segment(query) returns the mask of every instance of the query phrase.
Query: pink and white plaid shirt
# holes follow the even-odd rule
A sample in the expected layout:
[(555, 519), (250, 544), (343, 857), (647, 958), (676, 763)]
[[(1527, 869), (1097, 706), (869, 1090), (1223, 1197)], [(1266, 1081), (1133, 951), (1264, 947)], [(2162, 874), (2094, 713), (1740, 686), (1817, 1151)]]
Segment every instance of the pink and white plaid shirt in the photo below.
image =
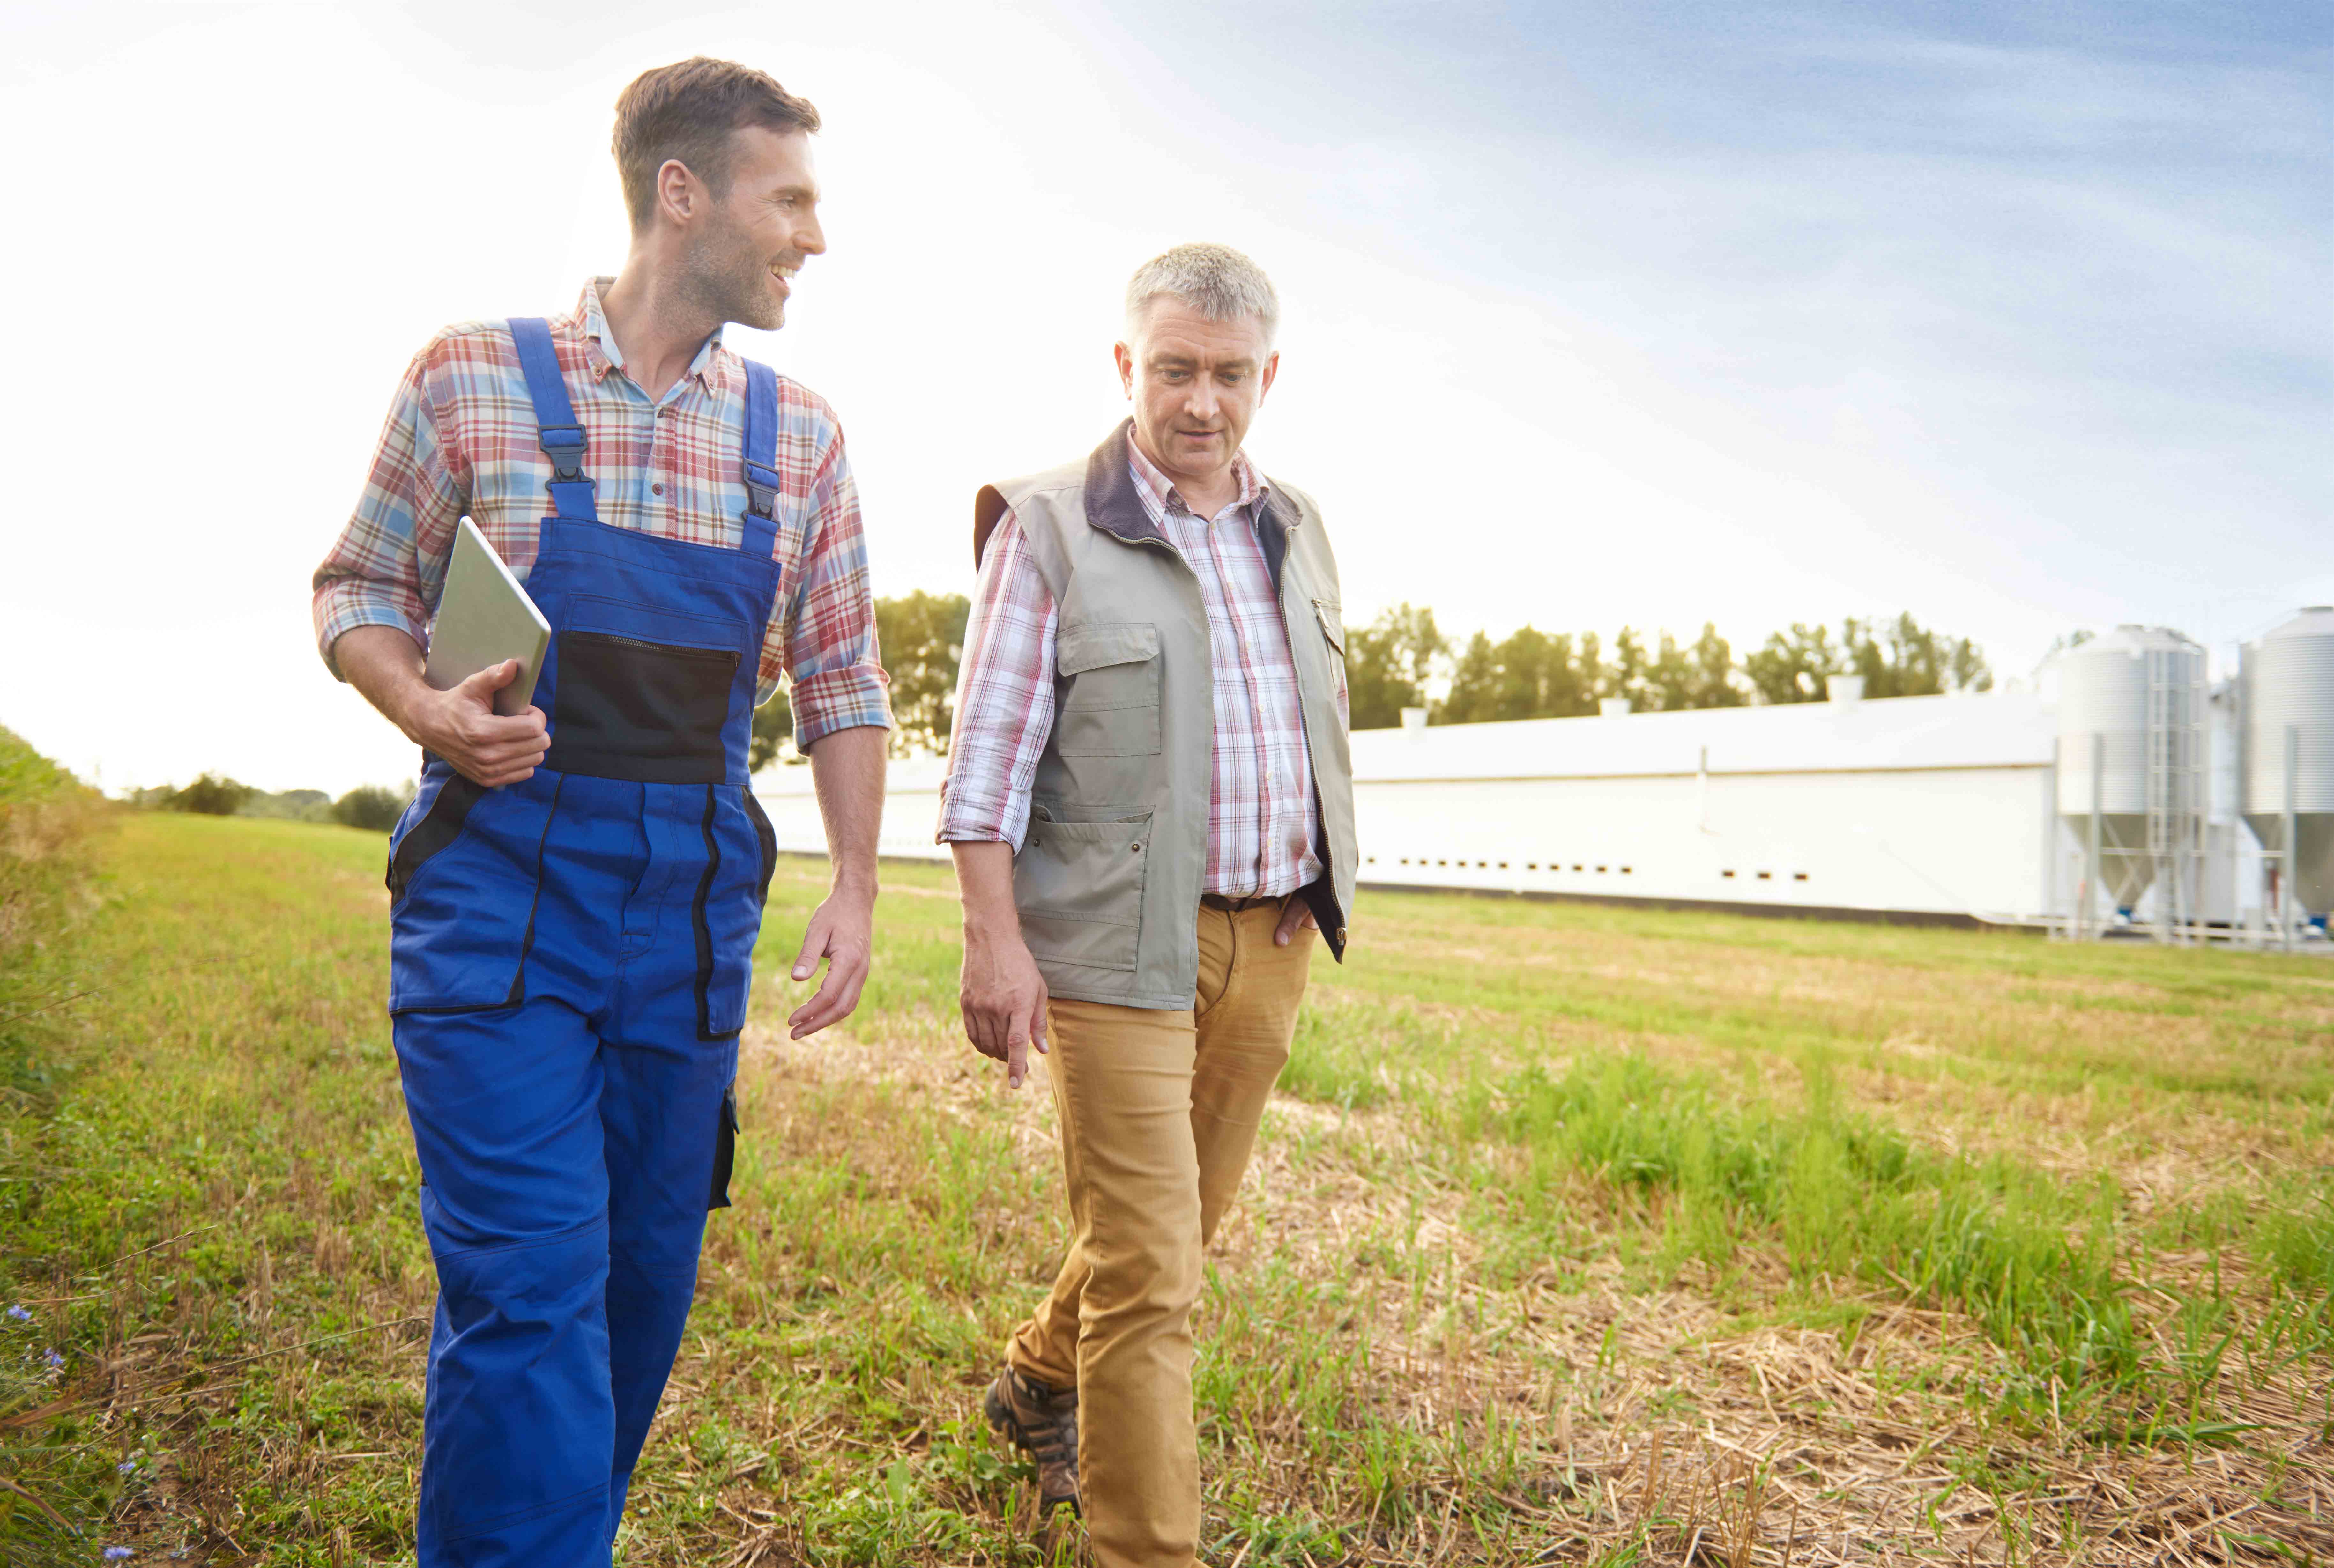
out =
[[(330, 668), (337, 638), (362, 624), (398, 626), (424, 648), (459, 518), (467, 513), (522, 582), (535, 562), (550, 472), (516, 349), (501, 322), (468, 322), (439, 331), (411, 361), (393, 401), (353, 515), (313, 576), (312, 609), (319, 648)], [(740, 470), (747, 386), (744, 362), (714, 335), (658, 403), (629, 376), (601, 306), (604, 278), (587, 281), (573, 311), (549, 319), (551, 337), (577, 417), (589, 435), (584, 466), (603, 522), (670, 538), (736, 549), (747, 498)], [(780, 576), (760, 660), (761, 696), (789, 680), (796, 742), (803, 747), (840, 728), (889, 725), (858, 500), (838, 423), (823, 398), (780, 376), (776, 465), (784, 483), (773, 509)]]
[[(1142, 453), (1130, 434), (1127, 458), (1143, 507), (1194, 572), (1210, 623), (1215, 729), (1205, 891), (1233, 897), (1286, 895), (1317, 879), (1323, 871), (1315, 837), (1316, 814), (1312, 773), (1288, 634), (1253, 519), (1266, 486), (1244, 455), (1235, 458), (1238, 497), (1207, 521), (1190, 511), (1170, 479)], [(1018, 849), (1026, 833), (1034, 775), (1055, 718), (1057, 609), (1016, 518), (1008, 511), (988, 539), (967, 630), (939, 838), (946, 842), (1008, 842)], [(1337, 693), (1342, 720), (1347, 694)]]

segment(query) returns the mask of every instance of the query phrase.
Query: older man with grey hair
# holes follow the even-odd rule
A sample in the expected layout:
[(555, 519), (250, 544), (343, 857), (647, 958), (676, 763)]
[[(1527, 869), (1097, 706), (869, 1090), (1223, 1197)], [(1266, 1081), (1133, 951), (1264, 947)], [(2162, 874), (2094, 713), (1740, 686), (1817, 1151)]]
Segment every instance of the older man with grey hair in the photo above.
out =
[(978, 582), (966, 643), (940, 838), (953, 847), (966, 916), (960, 1005), (970, 1041), (1021, 1083), (1032, 1045), (1049, 1058), (1075, 1237), (1048, 1298), (1013, 1335), (986, 1406), (990, 1423), (1036, 1457), (1042, 1504), (1080, 1506), (1096, 1558), (1109, 1568), (1181, 1568), (1196, 1561), (1201, 1513), (1190, 1322), (1204, 1252), (1241, 1179), (1271, 1088), (1288, 1055), (1316, 929), (1342, 959), (1355, 863), (1337, 571), (1317, 506), (1302, 492), (1260, 473), (1240, 448), (1277, 374), (1277, 295), (1256, 264), (1224, 245), (1182, 245), (1148, 263), (1132, 279), (1115, 362), (1133, 415), (1085, 459), (979, 491), (973, 531)]

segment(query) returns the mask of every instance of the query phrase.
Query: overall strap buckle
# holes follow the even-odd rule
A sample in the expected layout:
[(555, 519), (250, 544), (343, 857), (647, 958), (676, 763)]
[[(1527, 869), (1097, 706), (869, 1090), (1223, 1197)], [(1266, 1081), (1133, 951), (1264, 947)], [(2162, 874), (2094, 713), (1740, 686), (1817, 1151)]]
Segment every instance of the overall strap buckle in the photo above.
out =
[(552, 463), (555, 480), (562, 482), (576, 482), (583, 478), (582, 461), (588, 446), (588, 438), (583, 426), (572, 425), (545, 426), (539, 428), (539, 445)]
[(749, 496), (748, 511), (757, 517), (772, 519), (782, 480), (777, 472), (748, 458), (743, 466), (744, 482)]
[(748, 494), (748, 511), (756, 517), (770, 520), (784, 480), (776, 467), (778, 417), (776, 376), (767, 365), (747, 361), (747, 391), (743, 445), (742, 476)]
[(577, 419), (550, 336), (548, 323), (544, 318), (510, 318), (508, 325), (525, 378), (538, 428), (538, 444), (550, 462), (554, 475), (546, 486), (558, 515), (596, 522), (596, 484), (584, 476), (583, 465), (588, 447), (588, 433)]

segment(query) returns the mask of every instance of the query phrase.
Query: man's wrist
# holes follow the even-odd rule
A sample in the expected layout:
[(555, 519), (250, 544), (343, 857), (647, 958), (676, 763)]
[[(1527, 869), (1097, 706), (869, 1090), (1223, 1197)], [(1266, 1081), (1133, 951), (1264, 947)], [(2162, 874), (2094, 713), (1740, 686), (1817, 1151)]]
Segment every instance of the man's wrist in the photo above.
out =
[(966, 947), (984, 949), (1018, 947), (1023, 942), (1017, 910), (1008, 906), (1004, 911), (977, 909), (968, 904), (965, 910), (963, 925)]
[[(428, 746), (419, 695), (412, 688), (400, 685), (391, 685), (382, 692), (382, 706), (386, 714), (406, 737), (416, 745)], [(429, 688), (425, 686), (421, 688), (425, 693)]]
[(866, 867), (838, 868), (830, 880), (829, 898), (872, 904), (879, 893), (879, 880), (876, 870), (872, 864)]
[(350, 629), (335, 640), (332, 651), (336, 669), (408, 739), (426, 746), (436, 726), (432, 705), (440, 696), (423, 678), (423, 658), (416, 642), (400, 628), (369, 624)]

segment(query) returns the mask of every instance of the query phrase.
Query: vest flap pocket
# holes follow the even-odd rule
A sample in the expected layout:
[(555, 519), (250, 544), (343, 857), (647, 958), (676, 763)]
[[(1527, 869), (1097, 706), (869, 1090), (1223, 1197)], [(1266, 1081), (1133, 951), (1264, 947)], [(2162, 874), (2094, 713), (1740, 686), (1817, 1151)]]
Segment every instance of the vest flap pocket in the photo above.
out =
[(1069, 677), (1105, 667), (1154, 659), (1159, 650), (1159, 636), (1155, 625), (1145, 623), (1092, 623), (1061, 629), (1057, 635), (1057, 667), (1061, 676)]
[(1343, 657), (1345, 652), (1345, 636), (1342, 622), (1341, 608), (1337, 603), (1316, 599), (1312, 602), (1323, 635), (1333, 651)]
[(1158, 627), (1148, 623), (1088, 623), (1062, 629), (1057, 637), (1057, 666), (1066, 683), (1057, 713), (1052, 746), (1061, 757), (1156, 755), (1161, 750), (1161, 662)]
[(1015, 887), (1024, 938), (1033, 957), (1044, 963), (1124, 971), (1135, 969), (1152, 824), (1147, 813), (1129, 820), (1074, 822), (1034, 819), (1015, 865)]

